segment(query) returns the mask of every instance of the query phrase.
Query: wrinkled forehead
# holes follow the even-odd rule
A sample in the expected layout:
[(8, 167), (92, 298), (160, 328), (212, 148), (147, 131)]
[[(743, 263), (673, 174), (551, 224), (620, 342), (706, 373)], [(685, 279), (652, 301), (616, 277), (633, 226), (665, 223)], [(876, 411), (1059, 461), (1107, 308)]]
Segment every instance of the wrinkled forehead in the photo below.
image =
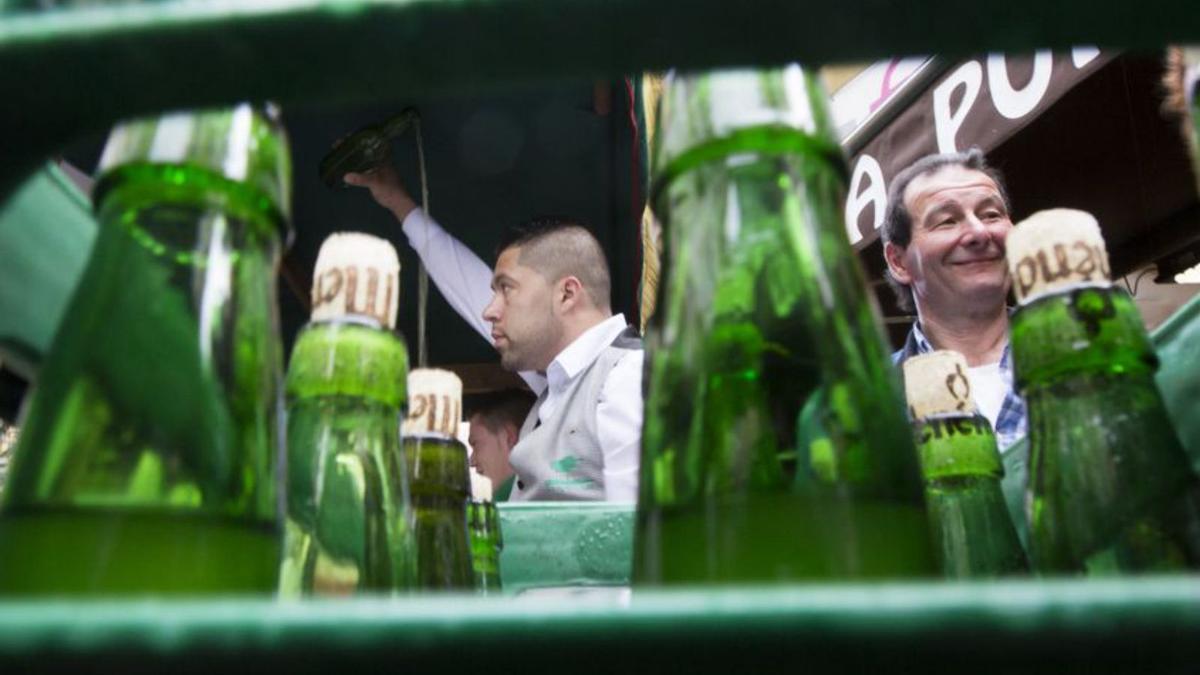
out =
[(916, 177), (907, 186), (904, 193), (904, 202), (912, 218), (917, 221), (929, 208), (953, 201), (977, 201), (990, 197), (1003, 201), (998, 185), (994, 180), (984, 172), (957, 165), (949, 165)]

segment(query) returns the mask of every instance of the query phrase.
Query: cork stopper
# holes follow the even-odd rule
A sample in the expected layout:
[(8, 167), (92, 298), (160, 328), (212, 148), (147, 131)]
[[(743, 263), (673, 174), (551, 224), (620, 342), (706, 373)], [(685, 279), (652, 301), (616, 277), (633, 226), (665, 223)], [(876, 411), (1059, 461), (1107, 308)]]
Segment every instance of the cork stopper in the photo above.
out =
[(965, 357), (956, 351), (940, 350), (908, 358), (903, 365), (906, 396), (912, 420), (919, 420), (938, 415), (955, 414), (974, 414), (977, 410), (972, 394)]
[(1044, 295), (1083, 285), (1109, 286), (1111, 274), (1105, 244), (1096, 218), (1085, 211), (1069, 209), (1052, 209), (1035, 213), (1020, 223), (1008, 234), (1006, 246), (1008, 263), (1018, 303), (1023, 305)]
[(432, 433), (457, 439), (461, 416), (462, 382), (454, 372), (438, 369), (415, 369), (408, 374), (408, 416), (404, 423), (403, 430), (405, 434), (423, 434)]
[(311, 321), (330, 320), (352, 315), (373, 317), (388, 329), (394, 329), (398, 310), (400, 264), (394, 247), (386, 240), (362, 233), (346, 232), (331, 234), (322, 244), (315, 267), (312, 294)]
[(470, 474), (472, 500), (476, 502), (491, 502), (493, 499), (493, 488), (491, 479), (477, 472), (472, 466), (469, 470)]

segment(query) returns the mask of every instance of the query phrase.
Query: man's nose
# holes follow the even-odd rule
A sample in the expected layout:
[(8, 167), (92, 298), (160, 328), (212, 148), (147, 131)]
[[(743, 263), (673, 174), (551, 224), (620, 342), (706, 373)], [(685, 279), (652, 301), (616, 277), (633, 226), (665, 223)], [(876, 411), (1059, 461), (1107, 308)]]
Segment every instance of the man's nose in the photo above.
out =
[(963, 244), (969, 244), (986, 243), (990, 236), (986, 225), (977, 217), (970, 215), (965, 218), (963, 224), (964, 229), (962, 238)]
[(483, 320), (487, 322), (496, 323), (499, 319), (499, 314), (497, 296), (493, 295), (492, 299), (484, 309), (482, 315)]

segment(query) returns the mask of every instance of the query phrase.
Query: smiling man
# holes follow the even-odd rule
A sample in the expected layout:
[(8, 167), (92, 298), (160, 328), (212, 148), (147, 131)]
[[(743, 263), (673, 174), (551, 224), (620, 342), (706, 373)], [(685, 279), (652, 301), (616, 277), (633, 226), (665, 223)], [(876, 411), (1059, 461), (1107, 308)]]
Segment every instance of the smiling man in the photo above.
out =
[(918, 314), (903, 348), (892, 356), (897, 365), (912, 356), (937, 349), (957, 350), (966, 357), (976, 404), (993, 425), (1001, 451), (1024, 436), (1026, 427), (1025, 404), (1013, 389), (1013, 370), (1008, 338), (1008, 310), (1006, 303), (1010, 282), (1005, 259), (1005, 240), (1013, 225), (1010, 214), (1010, 202), (999, 174), (987, 164), (978, 148), (964, 153), (932, 155), (920, 159), (893, 178), (882, 233), (889, 282), (897, 293), (901, 308)]
[(586, 228), (567, 218), (541, 218), (514, 228), (500, 244), (494, 271), (417, 207), (391, 165), (385, 165), (371, 174), (347, 174), (346, 183), (368, 188), (373, 198), (402, 222), (403, 230), (448, 304), (499, 351), (502, 366), (521, 375), (538, 396), (508, 457), (517, 477), (509, 500), (597, 500), (631, 502), (636, 500), (643, 410), (641, 385), (643, 353), (640, 339), (621, 314), (613, 315), (610, 303), (610, 272), (601, 245)]

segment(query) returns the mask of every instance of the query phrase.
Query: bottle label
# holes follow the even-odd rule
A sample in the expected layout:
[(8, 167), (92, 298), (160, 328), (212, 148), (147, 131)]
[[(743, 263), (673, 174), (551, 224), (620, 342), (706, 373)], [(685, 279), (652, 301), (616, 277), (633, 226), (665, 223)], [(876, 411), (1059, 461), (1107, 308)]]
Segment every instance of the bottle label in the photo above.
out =
[(948, 415), (923, 419), (918, 428), (918, 443), (923, 444), (933, 440), (963, 436), (975, 436), (992, 433), (990, 425), (986, 418), (978, 415)]
[(1018, 225), (1008, 235), (1006, 253), (1015, 293), (1019, 303), (1023, 305), (1049, 293), (1056, 293), (1082, 286), (1110, 287), (1110, 268), (1105, 245), (1096, 219), (1086, 212), (1067, 209), (1054, 209), (1036, 213)]

